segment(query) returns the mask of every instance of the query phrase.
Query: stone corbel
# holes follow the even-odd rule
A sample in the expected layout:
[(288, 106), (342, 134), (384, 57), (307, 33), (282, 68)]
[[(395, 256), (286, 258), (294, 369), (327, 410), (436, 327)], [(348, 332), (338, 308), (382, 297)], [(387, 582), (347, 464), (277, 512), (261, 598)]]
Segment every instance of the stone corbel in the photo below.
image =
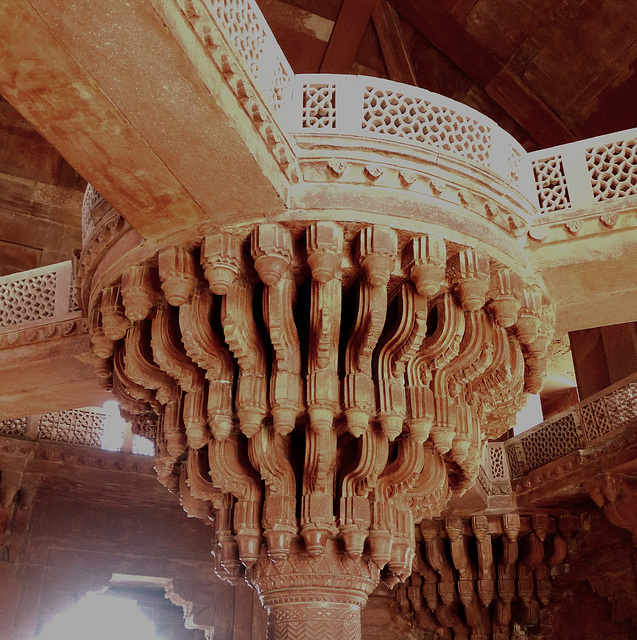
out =
[(127, 377), (135, 383), (148, 389), (156, 390), (156, 399), (164, 405), (170, 402), (177, 402), (180, 398), (180, 390), (178, 384), (155, 364), (153, 356), (150, 352), (150, 332), (146, 321), (134, 323), (129, 329), (126, 336), (124, 350), (124, 371)]
[(252, 303), (252, 286), (245, 277), (239, 277), (241, 266), (241, 244), (238, 238), (227, 234), (217, 234), (205, 238), (201, 253), (202, 264), (212, 292), (223, 296), (221, 319), (226, 342), (239, 365), (239, 372), (235, 406), (242, 433), (248, 437), (257, 433), (268, 410), (267, 391), (267, 360), (264, 346), (253, 316)]
[[(379, 350), (377, 365), (378, 394), (379, 398), (378, 417), (384, 435), (392, 441), (402, 433), (406, 412), (406, 398), (404, 380), (406, 366), (416, 355), (425, 339), (427, 327), (427, 298), (417, 292), (413, 284), (406, 283), (400, 288), (398, 318), (393, 331), (388, 334)], [(422, 444), (428, 438), (428, 433), (410, 431), (410, 436)], [(414, 427), (420, 423), (413, 423)]]
[(170, 246), (160, 250), (157, 255), (159, 277), (161, 281), (161, 288), (169, 305), (178, 306), (185, 304), (197, 283), (193, 251), (182, 246)]
[(115, 341), (124, 337), (130, 324), (130, 320), (125, 315), (120, 289), (119, 285), (114, 285), (103, 289), (100, 307), (103, 331), (106, 337)]
[(495, 605), (494, 624), (499, 626), (501, 631), (508, 633), (511, 621), (511, 604), (515, 595), (516, 565), (518, 554), (518, 537), (521, 525), (519, 514), (504, 514), (502, 518), (502, 523), (505, 534), (501, 539), (502, 553), (497, 566), (497, 573), (498, 579), (497, 583), (498, 599)]
[(180, 502), (182, 507), (188, 516), (200, 519), (206, 524), (212, 524), (211, 513), (211, 504), (207, 501), (201, 499), (193, 494), (189, 486), (188, 465), (182, 465), (179, 479), (179, 486)]
[(462, 308), (467, 311), (475, 311), (483, 307), (485, 303), (490, 281), (489, 259), (486, 255), (473, 249), (465, 249), (453, 255), (448, 262), (448, 277), (453, 286), (455, 293)]
[(232, 511), (235, 499), (231, 492), (221, 492), (217, 498), (213, 500), (213, 505), (216, 509), (215, 518), (216, 543), (213, 549), (213, 553), (215, 560), (215, 574), (221, 579), (235, 585), (245, 577), (245, 567), (240, 558), (238, 542), (233, 534)]
[(107, 359), (111, 357), (115, 351), (116, 347), (116, 341), (106, 335), (102, 323), (101, 311), (97, 304), (92, 304), (89, 310), (89, 329), (91, 336), (91, 351), (98, 359)]
[(384, 580), (390, 587), (403, 580), (410, 574), (415, 542), (414, 537), (414, 523), (409, 501), (406, 494), (419, 478), (425, 462), (425, 452), (423, 446), (410, 438), (402, 438), (397, 443), (397, 452), (396, 459), (387, 465), (378, 478), (377, 486), (371, 493), (371, 520), (368, 540), (370, 557), (377, 566), (382, 567), (387, 564)]
[[(433, 580), (433, 576), (425, 574), (426, 581), (436, 585), (437, 589), (438, 602), (435, 608), (436, 617), (443, 626), (453, 626), (456, 621), (453, 612), (454, 605), (458, 602), (456, 587), (455, 573), (446, 556), (444, 544), (433, 521), (425, 520), (420, 523), (420, 530), (425, 544), (427, 561), (430, 566), (438, 575), (437, 585)], [(430, 608), (435, 600), (432, 594), (428, 601)]]
[(605, 475), (602, 479), (586, 483), (584, 487), (598, 507), (602, 508), (605, 516), (612, 524), (631, 533), (634, 545), (637, 546), (637, 479), (627, 476)]
[(386, 466), (388, 454), (388, 445), (387, 438), (381, 434), (369, 430), (358, 439), (358, 456), (354, 467), (344, 475), (341, 485), (341, 494), (339, 516), (339, 525), (341, 536), (344, 542), (346, 553), (354, 558), (360, 557), (363, 553), (365, 541), (369, 533), (370, 519), (370, 508), (368, 500), (369, 493), (377, 484), (379, 475)]
[[(433, 371), (444, 366), (457, 355), (465, 328), (464, 314), (448, 291), (436, 302), (437, 324), (433, 334), (424, 340), (418, 353), (406, 366), (407, 377), (408, 421), (410, 432), (419, 434), (419, 438), (429, 436), (435, 421), (435, 398), (430, 386)], [(453, 435), (448, 438), (450, 447)], [(444, 447), (441, 442), (437, 447)]]
[(447, 503), (451, 496), (451, 491), (448, 480), (445, 462), (435, 453), (432, 443), (424, 443), (424, 463), (420, 474), (413, 484), (407, 490), (407, 496), (410, 502), (410, 507), (415, 522), (439, 516), (441, 511)]
[(234, 377), (234, 361), (228, 348), (217, 336), (211, 326), (211, 316), (213, 308), (212, 292), (202, 286), (196, 286), (187, 301), (179, 308), (179, 322), (182, 341), (188, 356), (204, 370), (208, 385), (207, 420), (214, 438), (223, 439), (229, 435), (232, 429), (232, 389)]
[[(310, 425), (305, 431), (305, 457), (300, 525), (308, 553), (316, 555), (322, 553), (334, 526), (333, 495), (337, 436), (333, 422), (340, 405), (339, 398), (338, 351), (341, 323), (342, 291), (341, 265), (343, 256), (343, 232), (339, 226), (330, 222), (316, 222), (307, 229), (307, 261), (312, 273), (307, 383), (307, 402)], [(355, 555), (354, 547), (346, 545), (347, 552)]]
[(263, 309), (265, 322), (273, 349), (272, 368), (270, 380), (270, 411), (275, 431), (283, 436), (294, 430), (296, 419), (303, 406), (301, 378), (301, 359), (299, 338), (294, 319), (292, 305), (296, 289), (291, 271), (293, 255), (290, 232), (279, 225), (265, 224), (256, 226), (251, 237), (251, 245), (255, 268), (265, 286), (263, 297)]
[(183, 419), (189, 447), (199, 449), (205, 445), (210, 436), (208, 431), (204, 405), (204, 373), (185, 353), (178, 331), (178, 312), (164, 302), (157, 305), (151, 324), (151, 344), (154, 360), (161, 370), (173, 378), (179, 386), (185, 393), (183, 401)]
[(458, 572), (458, 590), (460, 599), (465, 607), (469, 607), (475, 597), (474, 582), (476, 578), (473, 572), (473, 567), (469, 555), (468, 539), (463, 532), (463, 524), (460, 518), (456, 517), (447, 517), (445, 520), (445, 528), (450, 541), (451, 551), (451, 555), (455, 568)]
[(121, 293), (126, 317), (132, 322), (141, 322), (149, 316), (159, 296), (159, 281), (156, 270), (146, 263), (130, 267), (122, 274)]
[(488, 309), (496, 324), (501, 327), (506, 328), (513, 326), (518, 321), (518, 315), (521, 305), (519, 300), (522, 285), (520, 277), (513, 270), (506, 268), (500, 268), (492, 270), (490, 278), (490, 286), (488, 294), (490, 300), (488, 304)]
[(375, 409), (374, 385), (372, 379), (372, 356), (385, 323), (387, 308), (387, 285), (394, 266), (397, 250), (397, 235), (392, 229), (380, 226), (371, 226), (362, 230), (359, 235), (359, 263), (365, 273), (365, 277), (359, 282), (357, 316), (354, 328), (347, 344), (345, 359), (345, 378), (343, 382), (344, 409), (347, 420), (348, 429), (356, 438), (369, 429), (369, 420)]
[(258, 432), (248, 442), (249, 457), (253, 466), (258, 469), (265, 484), (265, 496), (261, 518), (269, 556), (276, 562), (283, 561), (289, 555), (291, 539), (297, 534), (296, 505), (296, 482), (294, 471), (286, 454), (286, 450), (289, 446), (289, 439), (273, 430), (270, 425), (264, 424)]
[(237, 500), (233, 510), (233, 524), (240, 560), (246, 567), (250, 567), (257, 561), (261, 544), (261, 508), (262, 490), (261, 479), (249, 462), (244, 440), (240, 440), (240, 436), (234, 434), (221, 441), (213, 439), (208, 445), (210, 473), (213, 484), (225, 493), (231, 493)]

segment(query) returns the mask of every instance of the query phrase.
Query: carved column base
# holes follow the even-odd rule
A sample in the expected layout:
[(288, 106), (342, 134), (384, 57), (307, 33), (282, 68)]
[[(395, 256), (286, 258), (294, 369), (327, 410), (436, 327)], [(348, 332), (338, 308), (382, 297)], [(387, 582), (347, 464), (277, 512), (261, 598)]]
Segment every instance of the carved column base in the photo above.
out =
[(321, 557), (313, 557), (308, 554), (301, 543), (293, 544), (291, 553), (284, 561), (274, 562), (263, 552), (251, 572), (250, 581), (260, 594), (261, 600), (268, 613), (268, 640), (342, 640), (359, 640), (361, 636), (361, 609), (366, 604), (368, 596), (379, 581), (379, 569), (371, 562), (360, 559), (353, 560), (343, 553), (336, 541), (329, 541), (326, 552)]

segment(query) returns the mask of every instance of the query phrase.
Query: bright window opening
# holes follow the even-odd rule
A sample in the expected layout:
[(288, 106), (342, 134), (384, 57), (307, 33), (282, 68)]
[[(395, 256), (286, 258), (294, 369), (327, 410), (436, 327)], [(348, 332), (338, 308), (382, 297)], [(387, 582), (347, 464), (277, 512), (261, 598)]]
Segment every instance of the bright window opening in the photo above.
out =
[[(114, 400), (105, 402), (103, 406), (105, 413), (105, 417), (103, 430), (101, 438), (101, 447), (106, 450), (113, 451), (120, 451), (123, 447), (127, 432), (130, 438), (130, 428), (128, 424), (120, 415), (118, 403)], [(129, 443), (130, 449), (126, 449), (137, 455), (154, 456), (154, 443), (146, 438), (136, 435), (134, 435)]]
[(159, 640), (155, 632), (154, 624), (143, 615), (137, 607), (135, 601), (113, 596), (99, 595), (89, 595), (84, 598), (73, 608), (59, 615), (46, 625), (35, 640), (85, 640), (89, 638), (93, 640)]
[(124, 438), (124, 434), (127, 425), (126, 421), (121, 418), (119, 411), (119, 404), (115, 401), (106, 401), (103, 406), (105, 414), (104, 428), (101, 441), (103, 449), (111, 451), (119, 451), (122, 447)]

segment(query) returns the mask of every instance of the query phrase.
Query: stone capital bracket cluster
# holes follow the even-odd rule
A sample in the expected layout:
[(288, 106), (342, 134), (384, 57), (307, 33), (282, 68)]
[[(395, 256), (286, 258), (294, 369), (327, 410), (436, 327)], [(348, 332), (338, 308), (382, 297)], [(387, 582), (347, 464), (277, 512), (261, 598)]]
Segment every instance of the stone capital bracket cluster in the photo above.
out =
[(497, 437), (511, 426), (527, 392), (537, 392), (542, 385), (554, 321), (552, 307), (541, 287), (522, 269), (502, 265), (480, 250), (431, 234), (418, 234), (386, 226), (319, 221), (257, 224), (248, 232), (214, 232), (181, 244), (157, 248), (131, 242), (131, 229), (124, 226), (105, 243), (85, 246), (86, 265), (80, 276), (81, 295), (88, 317), (97, 372), (106, 387), (111, 388), (135, 431), (155, 440), (158, 479), (180, 498), (186, 512), (213, 525), (217, 574), (233, 583), (244, 578), (259, 591), (270, 617), (271, 637), (301, 635), (309, 623), (339, 637), (359, 634), (360, 607), (381, 578), (391, 587), (411, 576), (419, 521), (438, 516), (453, 493), (462, 494), (476, 482), (485, 439)]

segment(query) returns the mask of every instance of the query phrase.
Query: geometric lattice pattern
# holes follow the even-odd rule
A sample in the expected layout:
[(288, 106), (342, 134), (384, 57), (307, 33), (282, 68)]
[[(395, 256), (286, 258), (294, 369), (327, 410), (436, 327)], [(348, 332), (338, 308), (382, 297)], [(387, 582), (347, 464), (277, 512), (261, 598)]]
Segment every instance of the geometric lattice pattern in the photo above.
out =
[(521, 439), (521, 444), (524, 454), (525, 462), (528, 470), (533, 470), (553, 460), (563, 456), (582, 447), (583, 442), (575, 421), (575, 417), (572, 412), (558, 419), (533, 432), (526, 437)]
[(637, 139), (631, 139), (616, 143), (611, 143), (586, 150), (586, 160), (591, 179), (591, 184), (595, 201), (602, 201), (637, 194)]
[(41, 416), (38, 427), (37, 439), (89, 446), (100, 447), (104, 425), (105, 417), (104, 413), (98, 413), (77, 409), (63, 411), (56, 413), (49, 413)]
[(630, 422), (637, 420), (637, 383), (631, 383), (601, 398), (579, 408), (582, 424), (587, 441), (593, 440)]
[(255, 79), (259, 77), (259, 66), (267, 36), (260, 23), (258, 17), (248, 2), (244, 0), (209, 0), (209, 10), (219, 26), (224, 30), (226, 36), (234, 45), (239, 54), (243, 57), (246, 67)]
[(502, 479), (506, 479), (506, 472), (504, 462), (503, 447), (488, 447), (490, 459), (491, 473), (491, 478), (495, 480)]
[(276, 65), (273, 79), (271, 101), (274, 111), (278, 111), (287, 101), (287, 91), (291, 84), (292, 79), (287, 68), (279, 61)]
[(27, 426), (27, 418), (25, 417), (5, 420), (0, 421), (0, 435), (19, 437), (25, 435)]
[(519, 477), (525, 473), (525, 469), (523, 468), (521, 463), (524, 456), (522, 447), (521, 447), (520, 443), (517, 443), (506, 446), (507, 459), (510, 471), (512, 477)]
[(55, 312), (56, 272), (51, 272), (33, 276), (20, 280), (0, 284), (0, 327), (17, 325), (25, 322), (53, 317)]
[(567, 184), (561, 157), (560, 155), (540, 160), (536, 160), (532, 162), (540, 213), (547, 213), (555, 211), (567, 209), (571, 207)]
[(336, 128), (336, 85), (332, 84), (303, 84), (303, 91), (302, 128), (318, 129)]
[(602, 398), (585, 406), (579, 407), (580, 414), (585, 436), (588, 441), (592, 440), (611, 431), (614, 427), (611, 417), (607, 414), (604, 398)]
[[(505, 448), (511, 477), (519, 477), (551, 461), (559, 458), (577, 449), (586, 447), (588, 443), (629, 423), (637, 423), (637, 382), (630, 382), (624, 386), (587, 404), (579, 404), (566, 414), (552, 422), (545, 423), (535, 431), (526, 435), (516, 437), (506, 443)], [(489, 447), (491, 458), (492, 479), (496, 477), (495, 472), (498, 463), (494, 463), (497, 447)]]
[(491, 131), (488, 127), (465, 115), (459, 114), (450, 108), (434, 104), (423, 98), (418, 98), (387, 89), (367, 87), (364, 96), (362, 129), (390, 136), (410, 139), (460, 155), (488, 166), (491, 147)]

